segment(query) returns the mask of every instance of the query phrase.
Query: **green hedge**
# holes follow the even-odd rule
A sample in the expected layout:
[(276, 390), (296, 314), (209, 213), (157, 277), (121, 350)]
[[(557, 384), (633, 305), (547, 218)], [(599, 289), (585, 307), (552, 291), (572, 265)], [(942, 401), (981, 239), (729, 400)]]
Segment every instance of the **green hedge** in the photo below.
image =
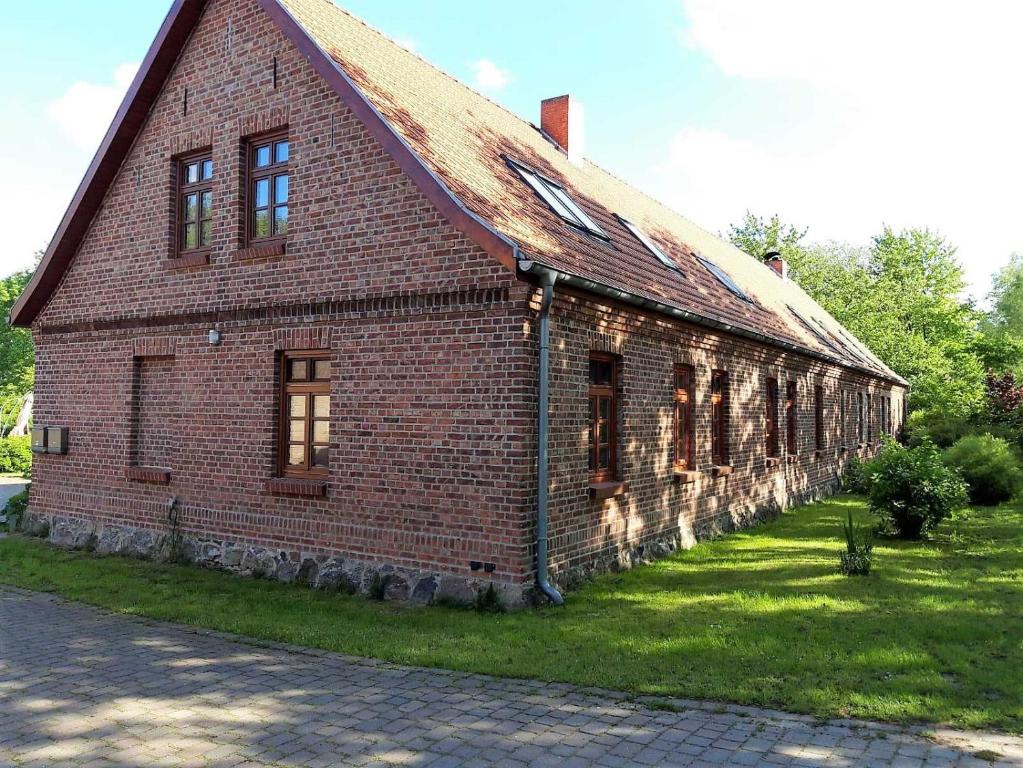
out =
[(32, 465), (32, 456), (29, 436), (19, 437), (8, 437), (0, 439), (0, 474), (15, 474), (28, 475)]
[(960, 439), (951, 447), (945, 450), (943, 456), (945, 463), (959, 472), (968, 485), (970, 502), (974, 504), (989, 506), (1012, 500), (1023, 488), (1023, 471), (1020, 460), (1012, 446), (1003, 439), (988, 434), (967, 436)]

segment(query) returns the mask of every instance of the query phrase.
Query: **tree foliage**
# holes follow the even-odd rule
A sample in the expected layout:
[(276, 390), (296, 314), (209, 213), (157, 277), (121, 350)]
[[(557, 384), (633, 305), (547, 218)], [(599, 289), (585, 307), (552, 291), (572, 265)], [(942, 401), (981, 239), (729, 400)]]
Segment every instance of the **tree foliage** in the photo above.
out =
[(13, 305), (25, 288), (32, 275), (32, 271), (26, 270), (14, 274), (0, 280), (0, 311), (4, 320), (0, 328), (0, 397), (20, 396), (31, 390), (34, 382), (34, 350), (31, 332), (27, 329), (9, 327), (6, 321)]
[(789, 263), (789, 276), (864, 343), (893, 370), (911, 383), (910, 408), (939, 410), (945, 414), (965, 416), (978, 412), (983, 402), (984, 361), (980, 354), (979, 314), (961, 298), (966, 287), (963, 271), (955, 256), (955, 249), (937, 234), (923, 228), (896, 232), (887, 226), (864, 248), (838, 243), (806, 244), (806, 231), (780, 221), (778, 215), (766, 220), (748, 212), (742, 223), (731, 227), (729, 236), (733, 243), (755, 256), (777, 249)]

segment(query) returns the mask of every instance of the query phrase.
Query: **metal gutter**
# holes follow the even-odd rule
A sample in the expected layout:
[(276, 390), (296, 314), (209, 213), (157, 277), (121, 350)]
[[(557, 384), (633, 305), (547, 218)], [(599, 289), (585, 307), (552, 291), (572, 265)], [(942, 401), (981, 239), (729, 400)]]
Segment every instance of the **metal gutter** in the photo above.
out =
[(554, 285), (558, 277), (554, 272), (548, 271), (540, 276), (543, 293), (540, 317), (538, 423), (538, 468), (536, 581), (539, 589), (556, 605), (564, 605), (564, 598), (549, 581), (548, 564), (548, 535), (549, 457), (548, 453), (549, 435), (549, 372), (550, 342), (550, 311), (554, 296)]
[(609, 298), (641, 309), (666, 315), (698, 325), (752, 340), (756, 342), (820, 360), (835, 365), (862, 373), (876, 379), (880, 378), (903, 387), (908, 387), (908, 382), (865, 367), (853, 365), (846, 361), (809, 348), (686, 310), (661, 303), (543, 265), (531, 260), (521, 260), (518, 265), (523, 272), (537, 277), (542, 281), (552, 274), (554, 280), (567, 286)]

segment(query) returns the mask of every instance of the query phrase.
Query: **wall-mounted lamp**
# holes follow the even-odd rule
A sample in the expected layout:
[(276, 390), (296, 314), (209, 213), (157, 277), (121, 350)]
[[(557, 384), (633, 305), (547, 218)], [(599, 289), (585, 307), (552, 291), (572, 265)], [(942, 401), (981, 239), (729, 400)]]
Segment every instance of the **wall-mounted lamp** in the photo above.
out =
[(210, 345), (217, 346), (221, 343), (221, 332), (217, 329), (210, 329), (208, 333), (208, 340)]

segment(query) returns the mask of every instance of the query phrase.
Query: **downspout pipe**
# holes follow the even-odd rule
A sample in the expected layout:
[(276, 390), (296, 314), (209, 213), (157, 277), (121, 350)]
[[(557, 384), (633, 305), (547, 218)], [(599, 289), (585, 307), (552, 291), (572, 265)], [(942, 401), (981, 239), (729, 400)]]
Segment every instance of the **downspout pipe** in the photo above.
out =
[(537, 588), (555, 605), (564, 606), (564, 596), (550, 583), (548, 568), (548, 540), (549, 536), (548, 515), (549, 491), (549, 391), (550, 349), (550, 312), (554, 296), (554, 286), (557, 276), (554, 271), (544, 270), (539, 274), (543, 293), (539, 321), (540, 329), (539, 364), (538, 429), (538, 471), (536, 569)]

